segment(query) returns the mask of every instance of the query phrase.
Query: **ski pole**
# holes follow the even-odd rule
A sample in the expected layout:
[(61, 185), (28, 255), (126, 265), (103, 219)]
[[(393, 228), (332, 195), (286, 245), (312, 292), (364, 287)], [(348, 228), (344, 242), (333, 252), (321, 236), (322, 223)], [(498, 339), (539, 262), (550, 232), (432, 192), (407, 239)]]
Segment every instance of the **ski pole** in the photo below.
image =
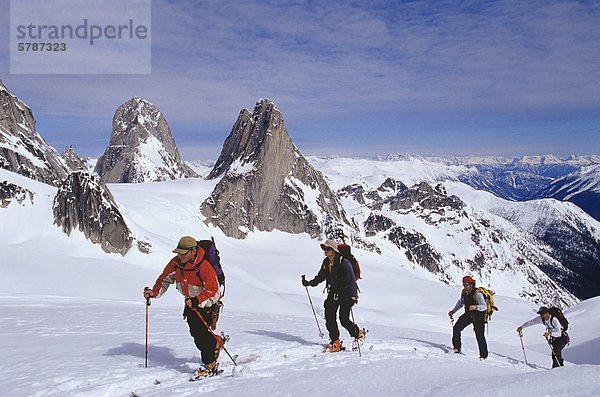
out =
[(322, 331), (321, 330), (316, 314), (312, 301), (311, 297), (309, 293), (308, 288), (306, 285), (305, 287), (310, 304), (312, 309), (317, 326), (319, 331), (319, 335), (322, 340), (324, 336), (324, 335)]
[[(358, 339), (358, 334), (355, 338), (355, 340), (357, 347), (359, 355), (359, 357), (362, 357), (360, 347), (360, 342)], [(352, 321), (355, 325), (356, 324), (352, 308), (350, 308), (350, 312), (352, 317)]]
[(147, 368), (148, 355), (148, 351), (149, 331), (149, 306), (151, 305), (150, 296), (146, 297), (146, 308), (145, 313), (146, 325), (145, 346), (145, 368)]
[[(207, 329), (213, 336), (214, 337), (216, 342), (218, 342), (217, 335), (214, 333), (209, 325), (203, 317), (198, 311), (196, 308), (192, 307), (190, 308), (196, 313), (203, 323)], [(228, 351), (223, 344), (221, 347), (226, 353), (229, 357), (235, 366), (237, 366), (237, 364), (234, 359)]]
[(520, 342), (521, 344), (524, 356), (525, 364), (528, 365), (528, 364), (525, 351), (523, 340), (523, 336), (522, 331), (519, 331)]

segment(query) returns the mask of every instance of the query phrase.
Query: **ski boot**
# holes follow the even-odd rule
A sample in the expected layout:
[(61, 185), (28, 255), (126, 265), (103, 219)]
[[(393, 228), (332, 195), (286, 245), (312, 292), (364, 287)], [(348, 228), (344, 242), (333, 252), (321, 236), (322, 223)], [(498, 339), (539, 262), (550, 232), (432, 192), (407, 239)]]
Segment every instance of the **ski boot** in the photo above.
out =
[(338, 339), (334, 340), (336, 341), (332, 341), (327, 345), (326, 350), (331, 353), (338, 352), (339, 352), (345, 349), (342, 346), (342, 342)]
[(216, 360), (211, 363), (207, 364), (203, 364), (203, 366), (196, 371), (194, 373), (190, 381), (196, 381), (205, 378), (214, 376), (219, 374), (221, 371), (218, 370), (218, 365), (216, 361)]

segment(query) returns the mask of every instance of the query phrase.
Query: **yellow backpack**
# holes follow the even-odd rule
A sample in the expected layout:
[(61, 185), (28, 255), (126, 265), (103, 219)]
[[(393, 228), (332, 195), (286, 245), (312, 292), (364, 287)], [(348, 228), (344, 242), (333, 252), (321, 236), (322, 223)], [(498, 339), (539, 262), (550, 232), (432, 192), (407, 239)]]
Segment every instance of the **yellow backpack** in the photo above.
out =
[(498, 311), (498, 307), (494, 303), (494, 298), (495, 292), (483, 287), (476, 288), (476, 292), (480, 292), (483, 296), (485, 300), (486, 304), (485, 321), (486, 323), (491, 320), (491, 316), (493, 315), (494, 311)]

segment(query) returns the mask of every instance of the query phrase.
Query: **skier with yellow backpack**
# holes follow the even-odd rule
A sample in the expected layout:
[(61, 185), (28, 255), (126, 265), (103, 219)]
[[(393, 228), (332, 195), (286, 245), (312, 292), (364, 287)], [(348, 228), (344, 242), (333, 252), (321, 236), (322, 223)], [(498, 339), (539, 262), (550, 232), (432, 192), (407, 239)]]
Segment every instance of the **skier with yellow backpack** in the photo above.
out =
[(460, 298), (452, 309), (448, 313), (449, 317), (453, 320), (453, 314), (463, 306), (465, 309), (465, 313), (461, 315), (453, 326), (453, 338), (452, 336), (453, 351), (460, 354), (462, 345), (461, 338), (461, 331), (472, 323), (479, 348), (480, 359), (485, 360), (488, 356), (487, 344), (485, 336), (485, 325), (489, 320), (494, 311), (498, 310), (493, 301), (494, 292), (481, 287), (475, 288), (475, 280), (470, 276), (466, 276), (462, 278), (463, 287)]

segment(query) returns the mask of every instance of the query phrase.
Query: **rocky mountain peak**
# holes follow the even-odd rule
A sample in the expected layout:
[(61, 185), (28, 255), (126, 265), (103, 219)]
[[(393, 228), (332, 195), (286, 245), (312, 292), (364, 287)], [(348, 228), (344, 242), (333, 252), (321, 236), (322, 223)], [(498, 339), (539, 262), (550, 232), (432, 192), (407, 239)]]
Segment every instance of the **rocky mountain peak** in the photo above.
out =
[(36, 122), (31, 109), (15, 96), (11, 94), (0, 80), (0, 167), (50, 185), (58, 186), (68, 173), (68, 169), (59, 156), (56, 150), (47, 144), (36, 130)]
[(142, 183), (190, 177), (197, 177), (196, 173), (187, 166), (182, 160), (166, 120), (157, 107), (148, 101), (139, 97), (134, 97), (118, 107), (113, 118), (112, 129), (109, 144), (104, 153), (98, 160), (95, 170), (105, 182)]
[(67, 177), (60, 187), (54, 199), (53, 209), (54, 215), (54, 223), (60, 227), (68, 236), (76, 227), (91, 241), (96, 244), (100, 244), (103, 250), (108, 253), (119, 253), (124, 256), (132, 246), (133, 237), (131, 232), (124, 220), (112, 195), (105, 184), (98, 177), (83, 171), (75, 171)]
[(298, 152), (297, 148), (293, 145), (285, 128), (282, 116), (280, 112), (272, 101), (268, 99), (259, 99), (256, 103), (252, 113), (247, 109), (242, 109), (229, 135), (224, 144), (223, 149), (213, 169), (207, 178), (212, 179), (221, 175), (236, 161), (242, 164), (254, 163), (267, 155), (275, 154), (269, 152), (271, 147), (282, 149), (282, 155), (287, 154), (291, 151)]
[(254, 229), (269, 231), (276, 229), (292, 233), (307, 233), (316, 238), (328, 233), (337, 233), (342, 228), (353, 228), (336, 196), (329, 187), (322, 174), (305, 159), (289, 137), (282, 115), (273, 102), (267, 99), (260, 99), (256, 103), (252, 113), (245, 109), (240, 112), (230, 134), (224, 143), (222, 151), (208, 178), (223, 176), (211, 195), (201, 206), (201, 211), (207, 222), (218, 226), (229, 236), (241, 238)]
[(62, 158), (69, 168), (72, 171), (85, 169), (85, 165), (79, 156), (75, 152), (72, 145), (66, 146), (61, 156)]

